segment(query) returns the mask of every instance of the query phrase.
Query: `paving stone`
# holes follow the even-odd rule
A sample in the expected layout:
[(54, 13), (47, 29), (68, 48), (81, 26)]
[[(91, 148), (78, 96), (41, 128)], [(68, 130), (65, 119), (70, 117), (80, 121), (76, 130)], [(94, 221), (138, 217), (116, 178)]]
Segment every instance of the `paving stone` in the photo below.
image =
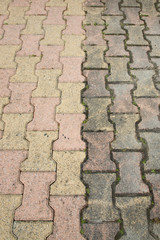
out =
[(150, 197), (146, 196), (142, 196), (140, 197), (127, 197), (117, 198), (116, 200), (116, 204), (120, 209), (121, 210), (124, 227), (126, 234), (121, 237), (121, 239), (126, 240), (134, 240), (135, 238), (138, 240), (151, 240), (155, 239), (150, 235), (148, 227), (147, 210), (150, 204)]
[(89, 192), (88, 202), (88, 206), (87, 208), (83, 210), (83, 219), (86, 219), (87, 221), (91, 221), (95, 223), (100, 222), (109, 221), (113, 221), (119, 218), (118, 210), (115, 209), (113, 205), (112, 198), (112, 190), (111, 186), (112, 184), (116, 179), (116, 178), (115, 174), (110, 173), (104, 174), (106, 173), (96, 173), (94, 174), (84, 174), (83, 177), (84, 182), (88, 185), (90, 193)]
[[(65, 22), (62, 16), (63, 12), (66, 8), (64, 7), (56, 6), (58, 7), (54, 6), (56, 7), (46, 7), (47, 13), (48, 13), (47, 18), (47, 19), (43, 21), (43, 24), (52, 25), (52, 24), (57, 25), (64, 25), (65, 23)], [(47, 6), (49, 2), (45, 5)]]
[[(3, 36), (3, 33), (4, 33), (4, 29), (2, 28), (2, 26), (4, 27), (3, 23), (5, 19), (7, 19), (7, 15), (0, 15), (0, 38)], [(1, 11), (1, 5), (0, 5), (0, 11)], [(1, 3), (0, 3), (1, 4)]]
[(33, 112), (33, 107), (30, 103), (31, 93), (32, 95), (32, 90), (35, 89), (36, 85), (35, 83), (10, 83), (9, 88), (12, 91), (11, 95), (10, 102), (4, 109), (4, 113), (29, 113)]
[(155, 173), (153, 174), (146, 174), (146, 180), (151, 184), (152, 192), (153, 190), (154, 201), (154, 205), (150, 212), (150, 218), (153, 219), (160, 219), (160, 175)]
[(102, 70), (87, 70), (83, 71), (83, 73), (86, 77), (87, 83), (89, 87), (87, 90), (86, 88), (82, 95), (84, 97), (102, 97), (110, 96), (110, 92), (105, 88), (105, 77), (108, 73), (108, 71)]
[(83, 137), (86, 141), (87, 139), (88, 149), (88, 158), (86, 162), (84, 162), (83, 167), (83, 171), (88, 171), (86, 170), (93, 171), (115, 171), (116, 165), (115, 167), (115, 163), (111, 161), (110, 154), (110, 142), (113, 141), (113, 132), (107, 132), (103, 131), (105, 132), (85, 132), (83, 133)]
[(140, 68), (145, 69), (152, 69), (153, 67), (152, 63), (150, 63), (147, 52), (151, 50), (150, 49), (148, 46), (129, 46), (126, 48), (130, 51), (131, 51), (132, 56), (132, 60), (130, 66), (131, 68), (142, 69)]
[(24, 220), (28, 221), (32, 220), (36, 221), (41, 220), (53, 220), (53, 212), (51, 208), (50, 208), (48, 204), (49, 192), (49, 185), (55, 181), (55, 172), (21, 172), (20, 179), (20, 180), (24, 185), (24, 190), (23, 194), (22, 205), (18, 208), (16, 209), (15, 214), (15, 220)]
[(121, 6), (130, 7), (140, 7), (140, 4), (135, 0), (123, 0), (123, 4), (122, 2)]
[(152, 48), (150, 54), (151, 57), (160, 57), (160, 45), (159, 47), (160, 36), (147, 36), (147, 38), (151, 43)]
[(110, 82), (130, 82), (132, 81), (131, 76), (129, 76), (128, 72), (127, 65), (129, 61), (129, 59), (128, 58), (120, 57), (107, 57), (106, 60), (108, 64), (109, 62), (111, 69), (111, 74), (107, 77), (107, 81)]
[(104, 20), (103, 22), (102, 17), (101, 15), (104, 8), (100, 7), (93, 7), (95, 8), (89, 7), (84, 7), (84, 8), (86, 15), (85, 20), (83, 22), (84, 25), (104, 25)]
[(105, 56), (129, 56), (129, 54), (125, 49), (124, 45), (124, 41), (126, 38), (125, 36), (117, 35), (119, 36), (115, 35), (105, 35), (105, 40), (107, 40), (109, 50), (106, 52)]
[(28, 240), (29, 238), (33, 240), (43, 240), (45, 239), (51, 234), (52, 230), (53, 223), (49, 221), (14, 221), (13, 230), (14, 234), (18, 237), (18, 240)]
[[(123, 194), (127, 195), (128, 194), (142, 194), (149, 193), (149, 191), (148, 187), (142, 180), (142, 174), (140, 168), (140, 163), (142, 159), (142, 154), (137, 152), (114, 152), (113, 155), (114, 159), (119, 163), (120, 175), (120, 181), (116, 187), (116, 193), (120, 194), (124, 195)], [(134, 181), (134, 185), (133, 183)]]
[(40, 49), (42, 52), (42, 57), (41, 62), (37, 64), (37, 69), (61, 69), (61, 63), (59, 61), (59, 57), (60, 53), (63, 49), (63, 47), (61, 46), (41, 46)]
[(103, 8), (103, 2), (102, 4), (101, 0), (86, 0), (84, 4), (84, 6), (93, 7), (101, 7), (102, 6)]
[(116, 113), (136, 113), (138, 112), (138, 108), (134, 105), (132, 103), (131, 89), (132, 91), (134, 87), (133, 84), (109, 84), (109, 87), (114, 90), (114, 94), (115, 98), (114, 101), (113, 99), (114, 105), (111, 106), (110, 111)]
[(86, 24), (85, 28), (86, 32), (86, 40), (82, 43), (85, 45), (89, 45), (93, 46), (91, 45), (105, 46), (106, 44), (105, 40), (103, 38), (102, 31), (104, 28), (104, 26), (99, 26), (89, 25), (87, 26)]
[(148, 0), (144, 1), (138, 0), (138, 2), (142, 3), (142, 7), (141, 14), (143, 15), (156, 16), (160, 14), (156, 11), (155, 5), (154, 3), (156, 2), (154, 1), (150, 1)]
[(47, 0), (33, 0), (35, 1), (31, 1), (30, 5), (30, 9), (25, 13), (28, 15), (46, 15), (45, 4), (49, 1)]
[(11, 45), (0, 45), (0, 50), (1, 54), (0, 61), (0, 68), (3, 69), (15, 69), (16, 67), (16, 62), (14, 60), (15, 55), (18, 50), (19, 50), (19, 46), (15, 45), (17, 46)]
[(86, 59), (87, 61), (83, 64), (83, 68), (86, 69), (107, 69), (108, 67), (107, 63), (104, 60), (104, 52), (106, 49), (106, 47), (104, 46), (86, 46), (82, 48), (86, 51), (87, 58)]
[(124, 30), (122, 28), (120, 22), (122, 20), (122, 16), (103, 16), (102, 19), (105, 20), (106, 25), (107, 29), (103, 32), (106, 34), (124, 34), (122, 35), (126, 34)]
[(13, 223), (14, 212), (16, 208), (20, 205), (21, 201), (22, 195), (0, 195), (0, 203), (1, 207), (0, 216), (0, 224), (1, 240), (7, 240), (5, 239), (15, 240), (16, 238), (13, 233), (11, 227)]
[(49, 0), (46, 4), (46, 6), (66, 6), (66, 2), (65, 4), (64, 0)]
[(32, 97), (59, 97), (60, 95), (60, 91), (58, 89), (57, 85), (58, 77), (60, 76), (61, 72), (61, 70), (59, 69), (47, 70), (43, 69), (45, 70), (36, 70), (36, 74), (38, 77), (38, 85), (36, 89), (32, 92)]
[[(80, 220), (79, 215), (81, 210), (85, 205), (85, 201), (83, 196), (60, 196), (62, 197), (56, 196), (51, 196), (50, 199), (50, 203), (51, 207), (55, 210), (55, 216), (54, 221), (53, 234), (48, 238), (46, 239), (51, 240), (57, 240), (59, 239), (64, 240), (68, 239), (73, 240), (82, 240), (86, 239), (80, 234)], [(63, 229), (62, 227), (63, 224)]]
[(22, 7), (10, 6), (8, 10), (9, 10), (10, 13), (9, 18), (4, 21), (4, 24), (12, 24), (16, 25), (18, 24), (23, 25), (21, 24), (26, 24), (26, 21), (24, 17), (25, 15), (26, 10), (27, 12), (28, 7)]
[(139, 14), (140, 10), (140, 8), (134, 8), (136, 7), (130, 8), (126, 8), (122, 7), (121, 10), (124, 12), (125, 16), (125, 20), (123, 22), (124, 24), (128, 24), (141, 25), (141, 24), (143, 25), (144, 23), (140, 18)]
[(60, 56), (65, 57), (84, 57), (85, 55), (84, 51), (81, 48), (82, 41), (86, 38), (85, 37), (84, 35), (63, 35), (62, 38), (65, 42), (65, 48), (63, 52), (61, 52)]
[(27, 152), (25, 151), (0, 151), (0, 160), (1, 158), (0, 165), (0, 176), (1, 174), (0, 183), (0, 194), (11, 194), (9, 195), (16, 194), (22, 194), (23, 187), (22, 182), (21, 184), (19, 180), (20, 170), (20, 165), (24, 160), (27, 156)]
[(11, 0), (1, 0), (0, 5), (0, 15), (8, 15), (9, 14), (8, 9), (9, 4), (13, 1)]
[(106, 4), (106, 8), (104, 12), (103, 11), (103, 15), (123, 15), (122, 12), (121, 10), (120, 12), (119, 6), (120, 0), (116, 1), (118, 0), (107, 1), (109, 0), (106, 0), (102, 1)]
[(58, 152), (54, 151), (53, 153), (53, 157), (57, 164), (57, 178), (56, 182), (52, 185), (51, 184), (50, 195), (56, 195), (60, 196), (60, 195), (64, 196), (69, 195), (84, 195), (85, 193), (85, 187), (80, 178), (81, 164), (84, 161), (85, 157), (85, 152), (75, 151), (62, 151)]
[(26, 26), (24, 25), (3, 25), (3, 28), (5, 32), (4, 31), (4, 36), (0, 41), (0, 45), (19, 45), (21, 44), (20, 35), (20, 31)]
[(7, 150), (27, 150), (28, 148), (29, 142), (24, 139), (25, 135), (25, 131), (27, 123), (32, 120), (32, 114), (3, 114), (2, 120), (4, 121), (5, 125), (3, 136), (3, 137), (0, 141), (0, 149)]
[(143, 18), (145, 21), (147, 25), (147, 30), (145, 30), (145, 34), (149, 35), (147, 34), (151, 35), (158, 34), (156, 35), (160, 34), (160, 18), (159, 16), (155, 16), (156, 15), (152, 16), (143, 16)]
[(155, 234), (159, 237), (160, 237), (160, 233), (159, 222), (155, 222), (154, 224), (153, 222), (153, 230)]
[(34, 112), (34, 117), (32, 121), (28, 124), (27, 129), (27, 130), (34, 131), (53, 131), (58, 129), (57, 122), (56, 124), (55, 117), (55, 109), (56, 107), (60, 102), (59, 98), (32, 98), (31, 100), (32, 106), (33, 104), (35, 109)]
[(8, 87), (9, 83), (9, 81), (10, 77), (14, 75), (16, 70), (14, 69), (0, 69), (0, 87), (1, 85), (0, 92), (0, 97), (6, 97), (10, 96), (10, 91)]
[(57, 140), (58, 134), (57, 132), (46, 131), (48, 132), (30, 131), (32, 132), (27, 132), (26, 137), (26, 138), (29, 142), (29, 152), (28, 157), (21, 165), (21, 171), (38, 171), (36, 172), (44, 171), (48, 172), (55, 171), (56, 169), (56, 164), (52, 156), (52, 147), (53, 141)]
[(3, 130), (4, 128), (4, 122), (1, 120), (4, 108), (4, 106), (8, 104), (9, 102), (9, 98), (7, 97), (3, 97), (5, 98), (0, 98), (0, 130)]
[(84, 102), (88, 107), (88, 119), (86, 123), (84, 123), (83, 128), (84, 131), (106, 131), (111, 131), (113, 130), (113, 126), (112, 125), (109, 121), (108, 119), (107, 108), (111, 103), (111, 100), (108, 98), (86, 98), (85, 97)]
[(25, 21), (27, 21), (27, 23), (26, 27), (21, 33), (21, 34), (32, 35), (32, 34), (35, 35), (35, 34), (39, 35), (43, 35), (44, 33), (44, 29), (43, 31), (42, 24), (43, 20), (45, 20), (46, 16), (34, 16), (30, 15), (32, 16), (25, 16)]
[(17, 70), (15, 75), (10, 78), (10, 82), (25, 83), (34, 83), (38, 80), (36, 75), (35, 74), (35, 68), (36, 64), (40, 61), (40, 57), (27, 56), (25, 57), (16, 57), (15, 61), (18, 65)]
[(142, 120), (138, 125), (139, 129), (156, 129), (160, 128), (160, 119), (159, 121), (160, 116), (159, 111), (160, 99), (158, 98), (140, 98), (136, 100), (137, 103), (140, 108), (140, 113)]
[[(65, 150), (72, 151), (72, 150), (75, 151), (83, 150), (87, 147), (85, 147), (85, 143), (81, 140), (81, 134), (80, 136), (81, 129), (81, 125), (84, 119), (85, 119), (85, 115), (83, 114), (56, 114), (56, 120), (60, 125), (59, 134), (59, 138), (57, 141), (53, 143), (53, 149), (59, 151), (67, 151)], [(67, 125), (67, 129), (66, 127)]]
[(81, 16), (85, 15), (85, 13), (82, 7), (84, 2), (86, 1), (84, 0), (65, 0), (65, 2), (67, 5), (67, 9), (64, 13), (64, 15), (75, 16)]
[(148, 159), (145, 165), (144, 166), (145, 170), (151, 169), (149, 170), (156, 169), (160, 169), (159, 162), (159, 158), (160, 150), (159, 146), (160, 142), (159, 132), (142, 132), (141, 134), (140, 132), (140, 137), (144, 138), (147, 143), (147, 149)]
[(59, 78), (59, 82), (74, 82), (78, 83), (79, 82), (83, 82), (84, 80), (84, 76), (82, 76), (81, 67), (82, 63), (84, 59), (83, 57), (62, 57), (61, 56), (60, 61), (63, 65), (63, 72), (61, 76)]
[(21, 50), (17, 53), (17, 56), (39, 56), (37, 57), (41, 56), (41, 53), (39, 49), (39, 45), (40, 41), (43, 37), (43, 35), (21, 35), (21, 40), (23, 41)]
[(155, 88), (153, 80), (153, 76), (155, 75), (155, 71), (149, 70), (132, 70), (131, 73), (136, 77), (135, 81), (136, 79), (137, 88), (134, 92), (134, 96), (139, 97), (158, 97), (160, 95), (159, 91)]
[(51, 46), (49, 45), (63, 46), (64, 44), (63, 40), (61, 39), (61, 35), (63, 28), (64, 30), (64, 25), (43, 25), (43, 26), (45, 33), (44, 39), (39, 43), (42, 45), (47, 45)]
[(112, 115), (110, 116), (111, 120), (115, 123), (116, 133), (116, 137), (115, 141), (113, 141), (111, 145), (113, 149), (141, 149), (141, 143), (136, 139), (135, 124), (139, 119), (139, 115), (137, 114), (131, 114), (133, 115), (125, 114), (119, 114), (117, 115)]
[(67, 24), (66, 28), (63, 32), (63, 34), (69, 35), (73, 34), (76, 35), (80, 35), (85, 34), (85, 32), (82, 27), (83, 20), (86, 18), (83, 16), (65, 16), (66, 21), (67, 19)]
[(148, 41), (145, 40), (143, 34), (142, 30), (144, 30), (144, 26), (136, 25), (133, 25), (129, 26), (125, 26), (125, 29), (127, 29), (129, 37), (129, 40), (127, 40), (127, 45), (140, 45), (144, 46), (144, 45), (148, 46), (149, 45)]
[(85, 86), (85, 84), (83, 83), (60, 83), (59, 82), (58, 87), (62, 92), (61, 97), (61, 104), (56, 108), (56, 112), (59, 113), (83, 113), (85, 108), (84, 107), (81, 103), (81, 91)]
[(115, 237), (119, 229), (118, 223), (114, 222), (107, 222), (105, 223), (98, 223), (94, 224), (88, 223), (83, 224), (83, 227), (85, 235), (88, 238), (86, 239), (93, 240), (99, 239), (104, 240), (113, 240)]
[(28, 7), (29, 5), (29, 1), (27, 0), (13, 0), (10, 4), (10, 6), (24, 7)]

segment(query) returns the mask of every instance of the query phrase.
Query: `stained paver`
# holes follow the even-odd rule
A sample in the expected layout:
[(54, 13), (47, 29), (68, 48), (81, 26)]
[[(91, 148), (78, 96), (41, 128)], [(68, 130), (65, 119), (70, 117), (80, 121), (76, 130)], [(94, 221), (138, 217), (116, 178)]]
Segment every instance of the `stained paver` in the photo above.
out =
[(27, 0), (0, 0), (0, 137), (0, 235), (2, 240), (10, 239), (25, 240), (107, 240), (121, 239), (132, 240), (160, 239), (160, 183), (159, 147), (160, 141), (160, 49), (159, 45), (160, 35), (160, 0), (154, 0)]

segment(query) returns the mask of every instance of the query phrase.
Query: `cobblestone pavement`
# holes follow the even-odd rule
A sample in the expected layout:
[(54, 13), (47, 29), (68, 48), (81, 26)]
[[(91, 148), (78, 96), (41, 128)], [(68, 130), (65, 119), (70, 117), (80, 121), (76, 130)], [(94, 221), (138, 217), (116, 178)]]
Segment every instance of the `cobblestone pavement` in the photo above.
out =
[(116, 239), (129, 240), (160, 240), (160, 89), (160, 0), (0, 0), (0, 210), (0, 240), (112, 240)]

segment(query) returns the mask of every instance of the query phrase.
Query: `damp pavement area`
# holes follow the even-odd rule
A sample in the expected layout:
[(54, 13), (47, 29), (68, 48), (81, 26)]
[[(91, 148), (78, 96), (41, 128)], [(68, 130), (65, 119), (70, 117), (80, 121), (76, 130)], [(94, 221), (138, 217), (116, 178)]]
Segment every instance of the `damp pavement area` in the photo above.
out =
[(0, 0), (0, 240), (127, 240), (160, 240), (160, 88), (160, 0), (27, 0)]

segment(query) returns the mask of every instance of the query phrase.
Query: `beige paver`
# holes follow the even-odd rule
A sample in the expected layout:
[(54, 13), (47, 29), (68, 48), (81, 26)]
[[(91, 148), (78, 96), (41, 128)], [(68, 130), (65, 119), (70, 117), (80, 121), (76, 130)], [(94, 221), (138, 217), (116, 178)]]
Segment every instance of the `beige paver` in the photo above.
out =
[(46, 4), (46, 6), (66, 6), (66, 2), (65, 4), (64, 0), (49, 0)]
[(81, 35), (63, 35), (62, 39), (65, 41), (65, 48), (63, 52), (62, 51), (61, 56), (74, 57), (85, 57), (85, 54), (83, 50), (82, 52), (81, 45), (82, 42), (85, 38), (85, 36)]
[(45, 35), (44, 40), (43, 40), (39, 43), (42, 45), (53, 45), (60, 46), (58, 45), (62, 46), (64, 45), (64, 41), (61, 38), (61, 33), (64, 28), (64, 25), (44, 25), (44, 27)]
[(43, 31), (42, 24), (43, 20), (45, 20), (46, 16), (26, 16), (25, 19), (27, 20), (27, 24), (25, 29), (22, 32), (22, 34), (40, 34), (38, 35), (44, 34), (44, 29)]
[(4, 106), (8, 104), (9, 102), (9, 98), (5, 97), (4, 98), (0, 98), (0, 130), (3, 130), (4, 126), (4, 122), (1, 120)]
[(0, 54), (1, 52), (0, 59), (0, 68), (5, 68), (5, 69), (9, 68), (13, 69), (11, 68), (16, 68), (16, 64), (17, 65), (15, 61), (14, 60), (16, 52), (20, 49), (20, 47), (15, 45), (0, 45)]
[(9, 4), (13, 1), (11, 0), (1, 0), (0, 3), (0, 15), (8, 15), (9, 14), (8, 9), (7, 11)]
[(3, 23), (8, 24), (18, 24), (23, 25), (21, 24), (26, 24), (26, 21), (24, 17), (26, 10), (27, 12), (28, 7), (20, 7), (10, 6), (9, 9), (10, 14), (8, 19), (4, 21), (6, 22)]
[(86, 1), (84, 0), (67, 0), (65, 1), (68, 5), (67, 11), (64, 12), (64, 15), (69, 15), (74, 16), (78, 15), (77, 16), (85, 15), (85, 13), (82, 8), (82, 4)]

